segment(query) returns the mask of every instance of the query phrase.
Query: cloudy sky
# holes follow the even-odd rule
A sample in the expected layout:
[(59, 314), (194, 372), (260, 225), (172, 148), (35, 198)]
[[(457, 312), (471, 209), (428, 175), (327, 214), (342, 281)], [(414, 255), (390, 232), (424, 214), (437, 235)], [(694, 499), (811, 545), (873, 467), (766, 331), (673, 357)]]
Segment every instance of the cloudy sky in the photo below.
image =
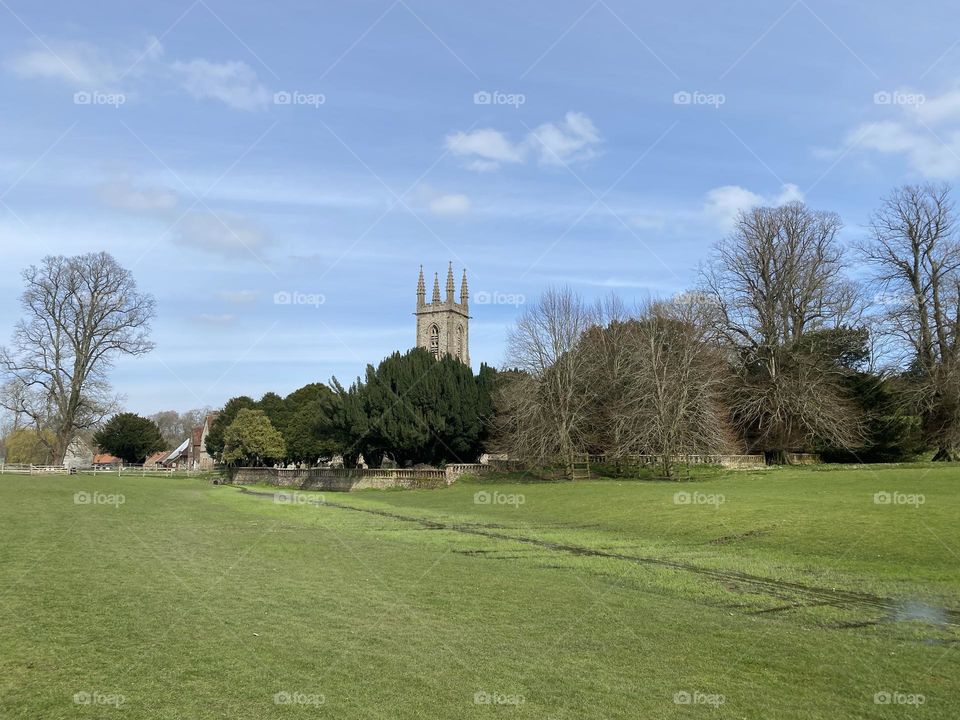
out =
[(502, 363), (505, 331), (520, 310), (517, 304), (551, 284), (568, 284), (590, 297), (615, 290), (629, 299), (677, 293), (692, 283), (698, 263), (742, 208), (799, 199), (843, 215), (846, 242), (857, 238), (879, 198), (897, 183), (960, 176), (960, 24), (955, 3), (803, 1), (633, 3), (621, 0), (446, 2), (426, 0), (228, 2), (224, 0), (157, 0), (151, 3), (0, 0), (0, 248), (0, 338), (6, 341), (18, 316), (19, 271), (46, 255), (108, 250), (157, 298), (156, 349), (149, 357), (119, 363), (113, 381), (134, 412), (216, 405), (234, 394), (286, 393), (308, 382), (351, 378), (390, 352), (413, 345), (416, 272), (468, 268), (472, 296), (471, 355), (474, 362)]

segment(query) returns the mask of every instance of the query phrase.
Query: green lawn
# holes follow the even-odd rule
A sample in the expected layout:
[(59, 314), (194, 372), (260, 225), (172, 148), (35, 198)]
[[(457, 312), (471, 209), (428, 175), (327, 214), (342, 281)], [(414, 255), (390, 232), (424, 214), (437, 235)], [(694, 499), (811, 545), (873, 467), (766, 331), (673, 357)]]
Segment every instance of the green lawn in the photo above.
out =
[[(300, 494), (276, 503), (273, 489), (214, 486), (196, 477), (0, 477), (0, 718), (476, 718), (517, 716), (558, 720), (594, 718), (960, 718), (960, 467), (890, 467), (704, 473), (695, 483), (608, 480), (557, 484), (465, 481), (443, 490)], [(875, 502), (875, 493), (889, 493), (895, 502)]]

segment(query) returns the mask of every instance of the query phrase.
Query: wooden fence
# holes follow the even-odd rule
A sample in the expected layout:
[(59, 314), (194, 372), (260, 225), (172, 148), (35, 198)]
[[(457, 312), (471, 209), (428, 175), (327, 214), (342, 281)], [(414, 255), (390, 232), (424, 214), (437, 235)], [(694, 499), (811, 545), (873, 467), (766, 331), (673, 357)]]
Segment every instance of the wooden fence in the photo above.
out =
[[(116, 472), (119, 474), (157, 475), (172, 474), (177, 471), (172, 468), (159, 467), (153, 466), (124, 465), (120, 467), (115, 471), (98, 471), (101, 472)], [(99, 472), (94, 469), (94, 473)]]
[[(77, 473), (107, 475), (111, 474), (120, 476), (125, 475), (168, 475), (178, 472), (183, 473), (198, 474), (199, 471), (174, 470), (170, 468), (135, 465), (124, 465), (110, 468), (84, 467), (79, 467), (75, 469)], [(0, 474), (48, 475), (53, 474), (69, 474), (72, 469), (61, 465), (46, 465), (8, 464), (0, 463)]]
[(30, 475), (53, 474), (66, 474), (70, 471), (65, 466), (47, 465), (11, 464), (0, 463), (0, 474), (25, 474)]

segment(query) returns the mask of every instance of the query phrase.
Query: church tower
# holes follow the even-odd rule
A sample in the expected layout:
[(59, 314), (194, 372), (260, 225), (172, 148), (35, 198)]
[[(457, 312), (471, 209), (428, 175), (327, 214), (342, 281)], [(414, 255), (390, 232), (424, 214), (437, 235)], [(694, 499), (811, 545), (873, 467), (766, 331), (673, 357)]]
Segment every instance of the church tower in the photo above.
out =
[(469, 335), (468, 292), (466, 270), (464, 270), (460, 286), (459, 303), (455, 298), (455, 284), (452, 263), (449, 263), (445, 289), (445, 299), (441, 300), (441, 294), (439, 277), (435, 273), (431, 301), (426, 303), (426, 288), (422, 265), (420, 269), (417, 287), (416, 324), (416, 345), (426, 349), (438, 358), (443, 354), (451, 355), (469, 366)]

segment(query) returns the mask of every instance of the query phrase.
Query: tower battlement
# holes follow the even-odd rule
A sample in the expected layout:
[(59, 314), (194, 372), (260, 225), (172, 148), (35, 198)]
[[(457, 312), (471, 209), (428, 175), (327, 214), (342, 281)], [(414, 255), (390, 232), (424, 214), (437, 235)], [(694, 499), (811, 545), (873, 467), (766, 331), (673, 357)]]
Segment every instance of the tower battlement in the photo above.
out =
[(469, 320), (468, 303), (469, 299), (466, 270), (464, 269), (460, 286), (459, 303), (455, 296), (455, 281), (451, 262), (448, 267), (445, 289), (445, 298), (441, 299), (439, 275), (435, 272), (431, 301), (426, 303), (426, 288), (422, 265), (420, 269), (417, 287), (416, 322), (416, 346), (426, 349), (439, 359), (444, 354), (452, 356), (469, 366)]

